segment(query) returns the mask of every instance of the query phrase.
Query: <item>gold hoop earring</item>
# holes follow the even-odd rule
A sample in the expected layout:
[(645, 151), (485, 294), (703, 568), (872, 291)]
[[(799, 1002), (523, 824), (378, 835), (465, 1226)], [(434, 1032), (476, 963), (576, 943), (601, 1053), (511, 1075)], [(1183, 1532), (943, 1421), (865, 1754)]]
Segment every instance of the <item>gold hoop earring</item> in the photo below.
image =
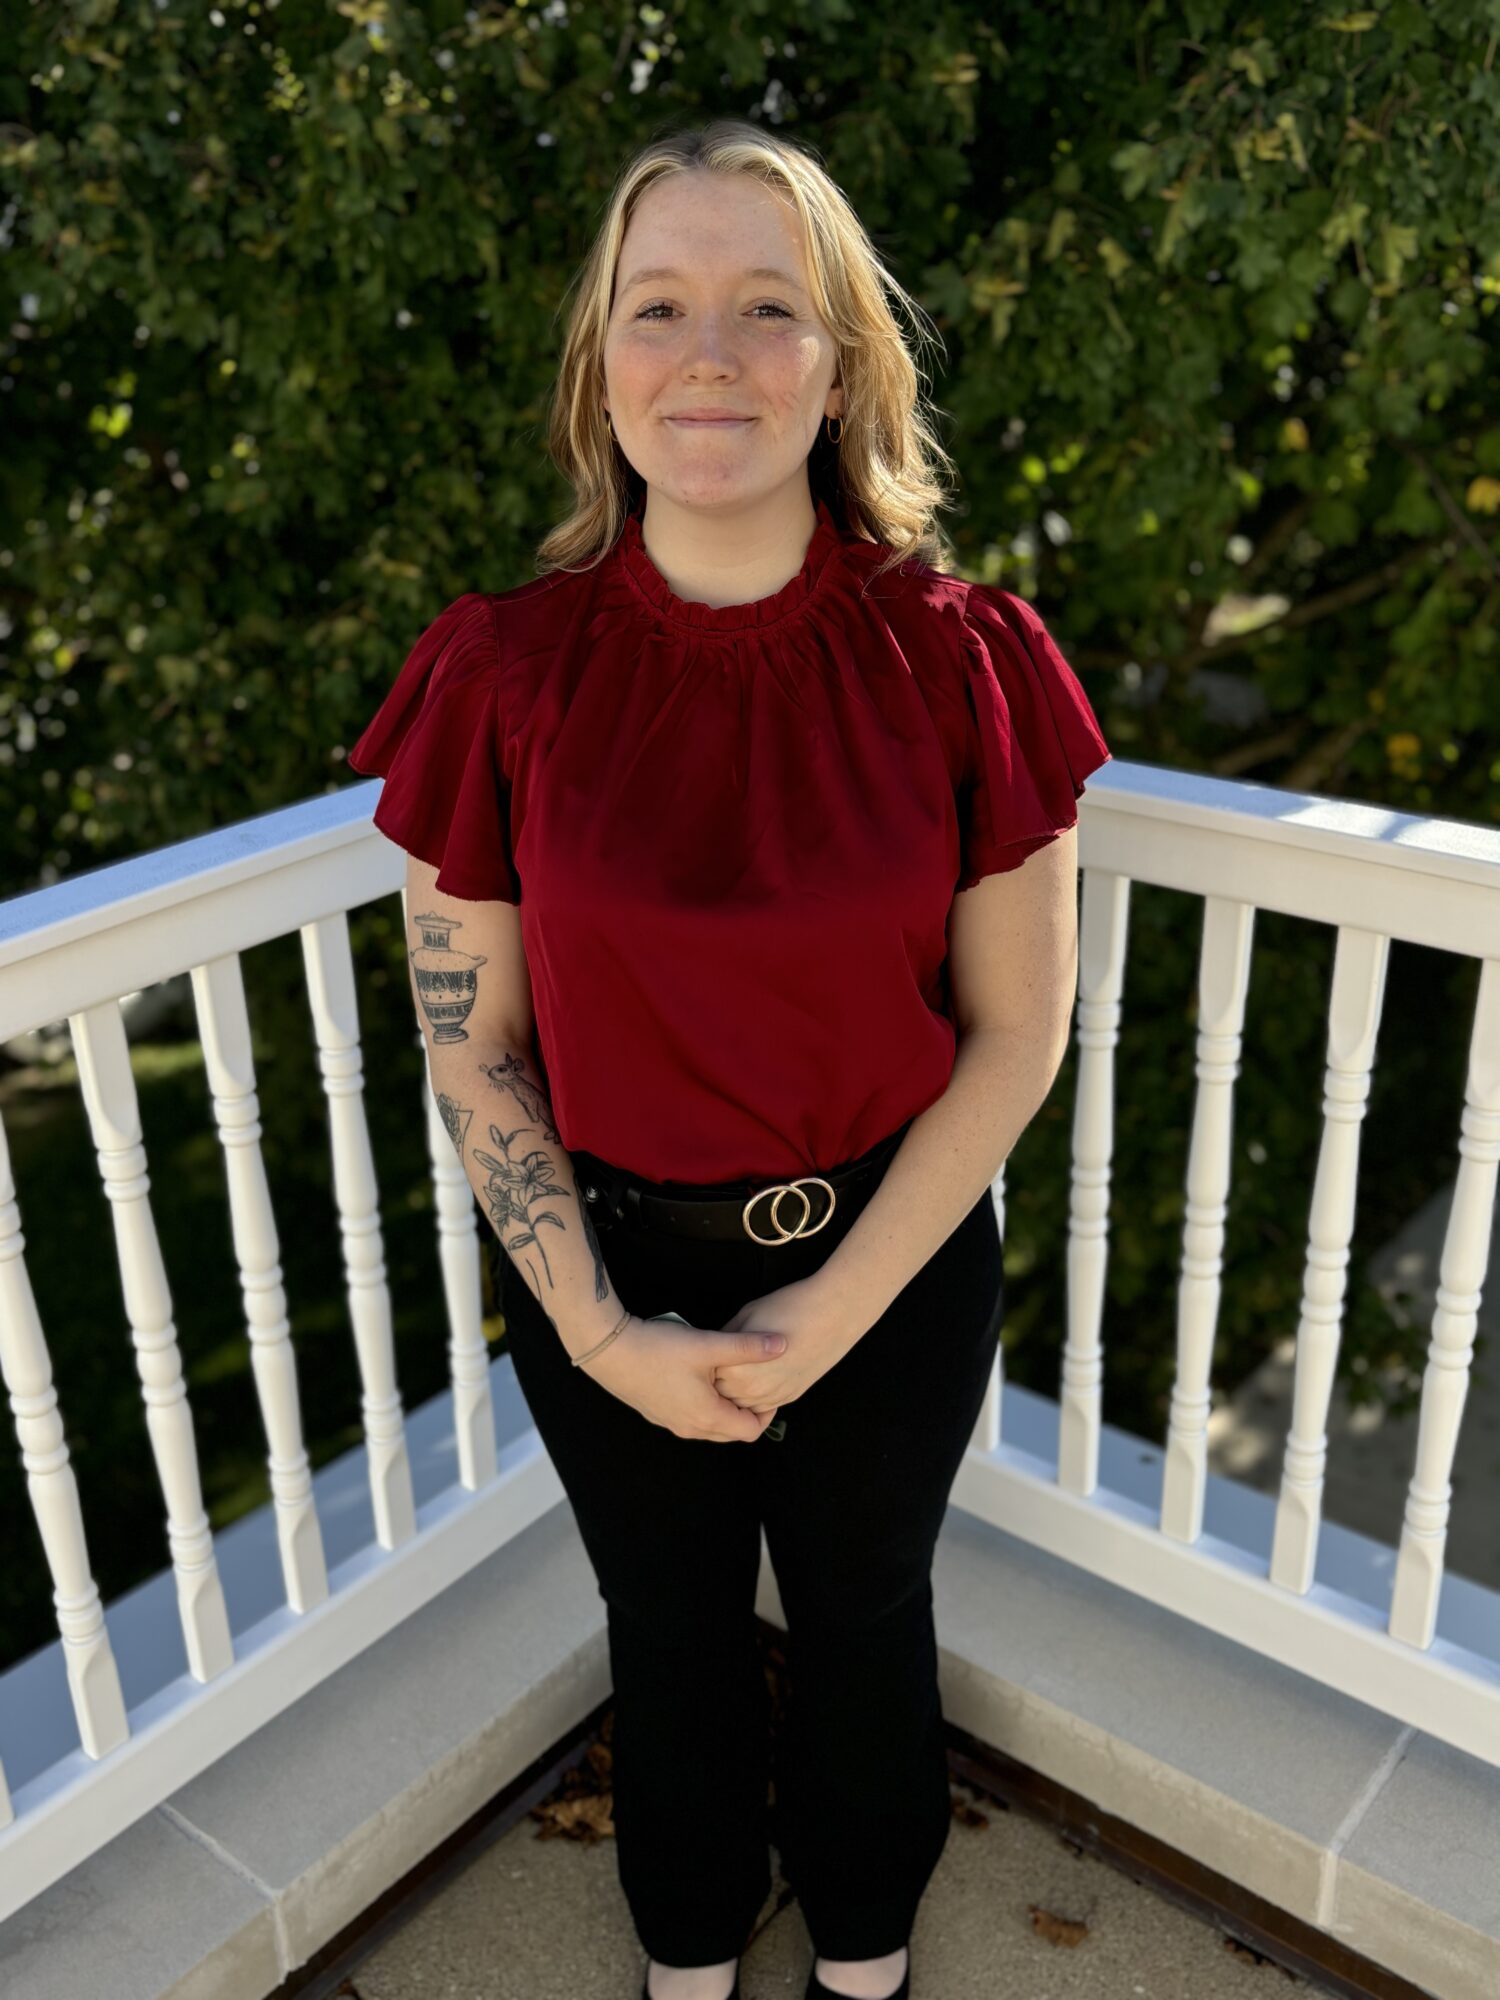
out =
[[(825, 421), (825, 431), (830, 443), (837, 445), (841, 441), (844, 426), (842, 416), (830, 416)], [(836, 422), (840, 426), (837, 436), (833, 432), (831, 426)]]
[(616, 435), (613, 429), (611, 414), (607, 409), (605, 411), (607, 427), (612, 440), (618, 442)]

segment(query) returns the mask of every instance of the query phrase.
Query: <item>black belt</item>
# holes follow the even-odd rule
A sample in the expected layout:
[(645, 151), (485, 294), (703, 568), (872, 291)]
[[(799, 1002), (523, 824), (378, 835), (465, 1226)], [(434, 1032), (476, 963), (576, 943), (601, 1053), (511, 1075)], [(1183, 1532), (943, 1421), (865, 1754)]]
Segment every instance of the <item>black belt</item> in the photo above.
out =
[(597, 1216), (667, 1234), (708, 1241), (753, 1242), (768, 1248), (806, 1239), (824, 1228), (836, 1212), (843, 1218), (857, 1211), (874, 1191), (910, 1125), (909, 1120), (859, 1158), (827, 1171), (786, 1181), (761, 1182), (753, 1180), (705, 1185), (650, 1182), (580, 1150), (570, 1154), (579, 1188)]

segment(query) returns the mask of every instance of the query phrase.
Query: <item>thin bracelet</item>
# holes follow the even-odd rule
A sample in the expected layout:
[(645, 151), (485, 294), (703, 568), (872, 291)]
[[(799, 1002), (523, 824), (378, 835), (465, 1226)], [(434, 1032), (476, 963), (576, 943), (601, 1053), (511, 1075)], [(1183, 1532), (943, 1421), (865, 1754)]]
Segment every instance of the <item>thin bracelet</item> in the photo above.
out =
[(592, 1348), (581, 1354), (571, 1357), (573, 1365), (577, 1366), (598, 1354), (613, 1341), (631, 1316), (630, 1312), (627, 1310), (609, 1334)]

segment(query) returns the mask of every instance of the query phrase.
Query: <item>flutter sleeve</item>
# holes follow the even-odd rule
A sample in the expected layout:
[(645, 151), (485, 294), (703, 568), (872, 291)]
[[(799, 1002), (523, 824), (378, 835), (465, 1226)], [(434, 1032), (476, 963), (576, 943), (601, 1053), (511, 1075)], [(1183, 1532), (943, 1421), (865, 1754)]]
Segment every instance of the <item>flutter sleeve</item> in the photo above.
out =
[(1077, 822), (1077, 800), (1089, 775), (1112, 757), (1084, 689), (1036, 611), (1024, 599), (993, 586), (974, 584), (969, 589), (961, 642), (968, 737), (965, 778), (959, 801), (961, 856), (957, 891), (971, 887), (986, 875), (1010, 870)]
[(398, 846), (438, 869), (435, 887), (463, 900), (501, 900), (519, 905), (522, 894), (511, 847), (510, 790), (503, 767), (504, 727), (500, 701), (501, 661), (492, 604), (481, 592), (464, 594), (449, 605), (418, 638), (382, 705), (349, 754), (351, 768), (385, 780), (373, 813), (374, 824)]

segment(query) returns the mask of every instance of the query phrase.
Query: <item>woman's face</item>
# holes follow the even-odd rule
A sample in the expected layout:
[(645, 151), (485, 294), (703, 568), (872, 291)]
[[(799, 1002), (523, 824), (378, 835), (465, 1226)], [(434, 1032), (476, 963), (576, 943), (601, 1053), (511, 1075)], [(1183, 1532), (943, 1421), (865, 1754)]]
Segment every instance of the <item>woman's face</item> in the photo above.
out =
[[(621, 450), (645, 483), (684, 508), (734, 507), (765, 499), (794, 478), (806, 483), (805, 462), (826, 415), (841, 415), (844, 404), (833, 337), (812, 306), (796, 210), (752, 177), (690, 170), (653, 184), (636, 206), (622, 242), (604, 354), (605, 400)], [(733, 414), (734, 422), (692, 422), (694, 412)]]

